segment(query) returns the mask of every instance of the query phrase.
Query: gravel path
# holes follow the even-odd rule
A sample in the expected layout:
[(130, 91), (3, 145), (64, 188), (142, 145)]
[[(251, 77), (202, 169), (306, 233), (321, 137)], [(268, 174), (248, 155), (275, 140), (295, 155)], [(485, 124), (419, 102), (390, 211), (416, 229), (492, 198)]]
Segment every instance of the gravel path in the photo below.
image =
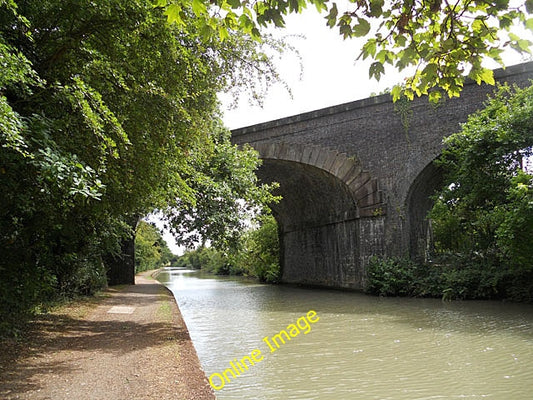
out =
[(145, 273), (136, 277), (136, 284), (108, 291), (109, 295), (99, 301), (83, 315), (78, 317), (72, 312), (54, 313), (36, 321), (36, 328), (27, 340), (4, 347), (4, 354), (0, 356), (0, 398), (8, 400), (15, 399), (89, 400), (154, 399), (191, 400), (216, 399), (202, 370), (185, 324), (172, 294), (162, 285)]

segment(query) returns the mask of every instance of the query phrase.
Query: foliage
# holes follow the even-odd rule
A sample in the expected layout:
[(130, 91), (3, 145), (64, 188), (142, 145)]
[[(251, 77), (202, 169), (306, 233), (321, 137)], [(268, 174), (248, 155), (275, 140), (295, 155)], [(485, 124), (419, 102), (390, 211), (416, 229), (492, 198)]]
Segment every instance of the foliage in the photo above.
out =
[(167, 244), (164, 240), (158, 228), (154, 225), (141, 220), (136, 228), (135, 243), (135, 273), (156, 269), (168, 265), (173, 256)]
[[(259, 44), (237, 32), (231, 32), (224, 41), (204, 39), (194, 15), (184, 15), (180, 26), (166, 24), (166, 15), (147, 0), (98, 0), (1, 0), (0, 5), (0, 147), (0, 190), (3, 194), (0, 210), (0, 319), (6, 329), (39, 302), (54, 296), (94, 291), (105, 284), (106, 261), (121, 251), (121, 242), (132, 237), (138, 219), (156, 210), (174, 206), (193, 207), (198, 196), (192, 181), (209, 180), (225, 156), (238, 157), (236, 149), (219, 152), (213, 149), (221, 143), (217, 93), (235, 85), (239, 77), (259, 75), (265, 85), (274, 80), (272, 64), (260, 48), (269, 46), (268, 39)], [(220, 158), (211, 169), (195, 170), (199, 165), (210, 165), (209, 157)], [(250, 85), (251, 80), (241, 79), (240, 88), (260, 89)], [(235, 181), (229, 190), (218, 192), (223, 197), (240, 184)], [(207, 211), (202, 216), (206, 225), (212, 224)], [(205, 154), (199, 163), (191, 154)], [(231, 176), (232, 161), (224, 164)], [(252, 169), (256, 165), (251, 160), (246, 166)], [(256, 184), (248, 179), (242, 186)], [(246, 175), (234, 174), (237, 181)]]
[(460, 133), (453, 135), (446, 140), (447, 147), (438, 163), (447, 171), (445, 188), (436, 195), (435, 204), (430, 214), (433, 224), (437, 252), (460, 254), (471, 259), (487, 259), (492, 264), (512, 267), (521, 270), (533, 270), (533, 226), (533, 193), (531, 189), (533, 176), (524, 167), (524, 160), (532, 156), (533, 132), (533, 87), (521, 90), (516, 88), (514, 93), (509, 87), (502, 87), (492, 100), (488, 101), (485, 109), (471, 116)]
[(533, 301), (533, 177), (525, 162), (532, 157), (533, 131), (533, 87), (520, 89), (503, 86), (486, 104), (485, 108), (471, 116), (460, 132), (445, 139), (446, 148), (437, 162), (446, 172), (444, 188), (434, 196), (435, 203), (429, 215), (432, 222), (435, 250), (432, 264), (424, 266), (412, 265), (404, 260), (390, 259), (372, 261), (369, 266), (367, 291), (376, 294), (387, 295), (442, 296), (446, 298), (508, 298), (520, 301)]
[(252, 220), (265, 204), (272, 203), (280, 199), (270, 194), (275, 185), (259, 184), (255, 171), (260, 163), (257, 152), (248, 145), (241, 149), (230, 143), (230, 132), (220, 127), (215, 127), (213, 138), (213, 142), (207, 144), (189, 154), (189, 168), (183, 175), (188, 186), (194, 190), (195, 194), (193, 201), (180, 198), (165, 212), (170, 228), (174, 231), (178, 243), (191, 247), (199, 243), (205, 243), (208, 239), (217, 248), (225, 251), (236, 249), (239, 245), (241, 233), (245, 230), (247, 221)]
[(369, 76), (379, 80), (385, 69), (388, 64), (401, 71), (409, 67), (415, 71), (403, 86), (394, 86), (392, 93), (394, 100), (399, 99), (402, 94), (411, 99), (416, 95), (429, 94), (431, 101), (438, 101), (442, 96), (440, 90), (429, 90), (438, 87), (451, 97), (459, 95), (466, 75), (478, 83), (495, 84), (492, 71), (483, 67), (482, 60), (489, 58), (503, 65), (501, 55), (504, 48), (509, 47), (521, 53), (530, 53), (530, 42), (515, 30), (519, 25), (533, 30), (533, 19), (528, 15), (533, 9), (533, 1), (524, 0), (515, 6), (508, 1), (459, 0), (453, 3), (441, 0), (419, 1), (350, 0), (345, 10), (339, 10), (337, 3), (326, 0), (274, 0), (250, 2), (242, 0), (156, 0), (156, 6), (164, 7), (168, 20), (182, 26), (188, 14), (196, 15), (198, 28), (204, 37), (217, 37), (224, 41), (231, 31), (239, 30), (256, 38), (260, 37), (259, 28), (271, 23), (279, 27), (284, 27), (284, 17), (291, 13), (299, 13), (310, 4), (324, 14), (328, 26), (338, 29), (343, 38), (363, 37), (367, 38), (361, 50), (360, 57), (374, 60), (369, 69)]
[(519, 169), (516, 176), (512, 178), (508, 196), (509, 201), (506, 205), (501, 207), (502, 221), (496, 231), (497, 242), (504, 256), (508, 257), (510, 264), (528, 270), (533, 271), (532, 249), (533, 243), (533, 180), (531, 175), (526, 174)]
[(371, 258), (367, 267), (367, 275), (365, 287), (365, 292), (373, 295), (386, 296), (436, 297), (444, 300), (461, 299), (508, 299), (513, 301), (528, 302), (533, 301), (533, 271), (520, 271), (492, 264), (487, 259), (473, 259), (457, 256), (445, 256), (448, 258), (440, 257), (439, 261), (428, 265), (416, 264), (405, 258)]
[(435, 250), (432, 265), (416, 265), (408, 260), (395, 258), (383, 259), (373, 258), (368, 264), (366, 291), (377, 295), (442, 297), (446, 299), (478, 299), (507, 298), (518, 301), (533, 301), (533, 177), (525, 166), (525, 161), (533, 155), (533, 86), (525, 89), (514, 89), (504, 86), (488, 101), (484, 109), (470, 116), (462, 131), (446, 139), (446, 148), (437, 163), (446, 171), (444, 188), (435, 195), (435, 203), (429, 215), (432, 221)]
[(226, 253), (211, 247), (201, 246), (195, 250), (186, 253), (172, 266), (200, 269), (220, 275), (241, 275), (252, 276), (263, 282), (278, 283), (281, 277), (279, 261), (279, 244), (277, 223), (271, 215), (264, 215), (260, 217), (260, 226), (255, 229), (248, 230), (241, 240), (241, 244), (238, 250)]
[(244, 238), (242, 249), (231, 256), (232, 263), (245, 271), (249, 275), (256, 277), (262, 282), (275, 283), (279, 282), (281, 278), (280, 261), (280, 252), (278, 226), (276, 220), (270, 215), (262, 215), (259, 220), (259, 227), (248, 231)]
[(222, 252), (217, 250), (213, 247), (209, 247), (204, 245), (197, 248), (197, 249), (186, 252), (185, 254), (178, 258), (177, 262), (172, 265), (175, 267), (179, 267), (193, 269), (201, 269), (219, 275), (240, 275), (243, 273), (232, 268), (228, 263), (228, 259)]
[(369, 293), (381, 296), (408, 296), (413, 295), (414, 271), (413, 265), (410, 261), (392, 258), (388, 259), (380, 259), (376, 257), (372, 257), (369, 261), (367, 269), (367, 276), (366, 280), (365, 291)]

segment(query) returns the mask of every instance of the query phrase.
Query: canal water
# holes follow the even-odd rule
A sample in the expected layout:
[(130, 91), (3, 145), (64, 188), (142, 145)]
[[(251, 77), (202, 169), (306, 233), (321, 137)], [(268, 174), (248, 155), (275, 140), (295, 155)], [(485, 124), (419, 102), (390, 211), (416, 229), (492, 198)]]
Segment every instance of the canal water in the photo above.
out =
[[(533, 306), (496, 302), (459, 301), (445, 302), (435, 299), (378, 298), (351, 292), (266, 285), (240, 279), (212, 277), (196, 271), (167, 269), (157, 278), (169, 287), (174, 293), (207, 376), (213, 375), (215, 385), (224, 387), (216, 392), (218, 400), (235, 399), (363, 400), (373, 399), (410, 400), (433, 399), (480, 399), (533, 400)], [(272, 337), (282, 330), (288, 331), (290, 339), (283, 343), (278, 339), (279, 348), (272, 344)], [(248, 370), (239, 367), (241, 358), (256, 355), (254, 366), (248, 361)], [(230, 381), (222, 383), (217, 374), (223, 377), (223, 371), (233, 367), (241, 375), (225, 372)], [(301, 318), (313, 309), (319, 319), (313, 323)], [(276, 351), (271, 352), (265, 337)]]

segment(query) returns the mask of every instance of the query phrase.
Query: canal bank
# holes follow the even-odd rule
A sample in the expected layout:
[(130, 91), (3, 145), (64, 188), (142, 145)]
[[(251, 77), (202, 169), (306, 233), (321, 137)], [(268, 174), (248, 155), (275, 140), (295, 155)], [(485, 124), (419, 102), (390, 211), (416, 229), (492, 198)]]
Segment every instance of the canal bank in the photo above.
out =
[(8, 400), (15, 399), (93, 400), (106, 399), (212, 400), (216, 398), (203, 372), (183, 318), (172, 294), (146, 272), (136, 276), (136, 285), (110, 289), (96, 302), (78, 308), (73, 304), (38, 318), (32, 325), (32, 330), (23, 341), (4, 344), (0, 360), (0, 398)]

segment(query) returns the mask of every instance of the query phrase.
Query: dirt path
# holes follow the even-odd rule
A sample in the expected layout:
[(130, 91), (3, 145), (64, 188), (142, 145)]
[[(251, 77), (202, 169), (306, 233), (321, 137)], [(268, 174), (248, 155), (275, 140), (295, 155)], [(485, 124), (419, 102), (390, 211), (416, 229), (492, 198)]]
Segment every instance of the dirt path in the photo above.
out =
[(216, 399), (201, 368), (186, 327), (172, 294), (146, 273), (136, 277), (136, 284), (106, 292), (107, 296), (76, 315), (76, 310), (53, 313), (36, 321), (36, 329), (25, 342), (4, 346), (0, 355), (0, 399), (107, 400), (154, 399), (191, 400)]

